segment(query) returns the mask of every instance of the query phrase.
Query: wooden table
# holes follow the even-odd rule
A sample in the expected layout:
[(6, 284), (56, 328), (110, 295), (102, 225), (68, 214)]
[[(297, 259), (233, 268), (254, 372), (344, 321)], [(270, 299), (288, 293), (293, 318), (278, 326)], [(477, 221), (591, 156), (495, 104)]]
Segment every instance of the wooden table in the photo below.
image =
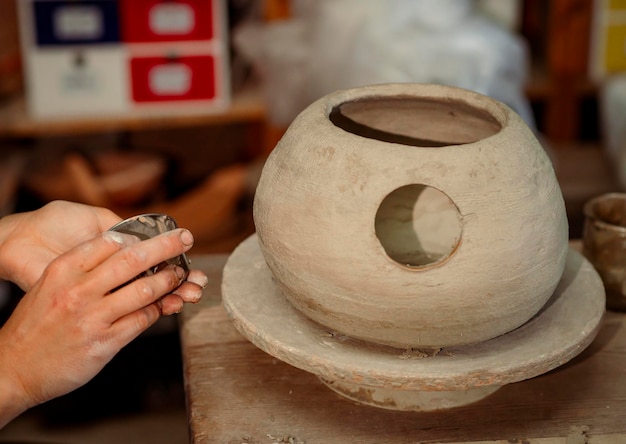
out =
[(400, 412), (359, 405), (332, 392), (313, 375), (281, 362), (255, 347), (236, 331), (220, 303), (221, 272), (227, 255), (204, 255), (192, 257), (193, 267), (204, 269), (211, 278), (203, 299), (198, 305), (186, 307), (180, 318), (180, 327), (191, 441), (195, 443), (239, 444), (244, 443), (298, 443), (313, 444), (374, 443), (381, 444), (466, 442), (536, 444), (611, 444), (626, 443), (626, 315), (608, 312), (602, 328), (591, 346), (566, 365), (536, 378), (505, 386), (489, 397), (472, 405), (435, 413)]

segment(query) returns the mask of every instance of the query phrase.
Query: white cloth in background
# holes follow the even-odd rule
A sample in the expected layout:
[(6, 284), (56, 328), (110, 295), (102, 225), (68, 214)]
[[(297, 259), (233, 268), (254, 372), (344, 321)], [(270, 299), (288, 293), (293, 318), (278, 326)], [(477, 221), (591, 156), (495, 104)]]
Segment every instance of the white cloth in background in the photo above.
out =
[(369, 84), (396, 82), (438, 83), (466, 88), (495, 98), (510, 106), (534, 129), (535, 125), (531, 110), (523, 91), (529, 69), (526, 45), (520, 37), (481, 13), (474, 0), (295, 0), (294, 17), (290, 20), (241, 28), (233, 38), (237, 47), (259, 67), (265, 80), (270, 119), (277, 125), (286, 126), (303, 108), (316, 99), (336, 90)]

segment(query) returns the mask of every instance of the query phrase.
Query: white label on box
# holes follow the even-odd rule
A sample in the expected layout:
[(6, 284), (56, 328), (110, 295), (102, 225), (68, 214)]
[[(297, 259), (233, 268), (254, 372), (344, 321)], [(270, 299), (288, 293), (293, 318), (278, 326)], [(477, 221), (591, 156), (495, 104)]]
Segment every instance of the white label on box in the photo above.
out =
[(98, 88), (98, 78), (97, 74), (85, 69), (74, 69), (74, 70), (64, 73), (61, 79), (62, 83), (62, 90), (70, 94), (77, 93), (95, 92)]
[(165, 2), (151, 7), (149, 14), (149, 26), (152, 32), (158, 35), (185, 35), (191, 33), (195, 26), (195, 14), (193, 9), (187, 4), (171, 3)]
[(180, 63), (166, 63), (166, 64), (155, 66), (149, 72), (149, 85), (150, 89), (154, 94), (164, 96), (184, 95), (191, 89), (192, 71), (187, 65)]
[(104, 24), (101, 10), (94, 6), (82, 5), (72, 5), (70, 6), (64, 6), (60, 7), (55, 11), (53, 20), (55, 37), (60, 40), (90, 39), (95, 40), (102, 37), (104, 30)]

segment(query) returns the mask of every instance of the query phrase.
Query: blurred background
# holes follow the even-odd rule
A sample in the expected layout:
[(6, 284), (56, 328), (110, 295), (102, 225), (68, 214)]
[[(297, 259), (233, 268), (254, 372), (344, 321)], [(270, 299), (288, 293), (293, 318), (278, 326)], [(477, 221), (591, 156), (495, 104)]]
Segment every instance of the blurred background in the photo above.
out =
[[(170, 0), (0, 0), (0, 215), (33, 209), (57, 198), (109, 207), (124, 217), (146, 212), (166, 212), (194, 232), (197, 242), (191, 254), (228, 253), (254, 230), (251, 214), (252, 197), (264, 161), (293, 118), (312, 101), (337, 89), (382, 82), (417, 82), (447, 84), (472, 89), (502, 101), (516, 110), (536, 133), (552, 160), (565, 198), (572, 238), (581, 237), (583, 202), (604, 192), (624, 190), (626, 179), (626, 0)], [(33, 410), (0, 431), (0, 440), (29, 439), (69, 442), (186, 442), (187, 436), (181, 364), (175, 318), (158, 324), (126, 349), (85, 388)], [(5, 319), (19, 299), (19, 291), (6, 282), (0, 293), (0, 312)], [(146, 441), (148, 428), (155, 434)]]

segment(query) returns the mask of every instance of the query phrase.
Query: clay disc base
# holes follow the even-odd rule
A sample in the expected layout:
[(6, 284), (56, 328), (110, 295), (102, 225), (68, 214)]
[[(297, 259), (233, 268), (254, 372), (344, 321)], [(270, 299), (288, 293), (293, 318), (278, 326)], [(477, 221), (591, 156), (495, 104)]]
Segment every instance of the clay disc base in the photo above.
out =
[(343, 396), (359, 403), (386, 409), (408, 411), (430, 411), (454, 408), (476, 402), (490, 395), (501, 388), (500, 386), (485, 386), (465, 390), (439, 391), (397, 390), (396, 389), (369, 387), (353, 383), (327, 380), (318, 378), (329, 388)]
[(474, 402), (494, 392), (501, 386), (537, 376), (564, 364), (584, 350), (597, 334), (605, 309), (605, 296), (602, 281), (593, 267), (582, 255), (571, 249), (568, 253), (565, 270), (553, 295), (538, 314), (521, 327), (491, 340), (469, 345), (430, 350), (392, 348), (356, 340), (311, 321), (292, 306), (280, 291), (260, 251), (257, 236), (253, 235), (238, 246), (230, 257), (224, 269), (222, 291), (224, 307), (238, 330), (256, 346), (280, 360), (318, 376), (327, 386), (350, 399), (374, 406), (399, 410), (432, 410), (454, 407)]

